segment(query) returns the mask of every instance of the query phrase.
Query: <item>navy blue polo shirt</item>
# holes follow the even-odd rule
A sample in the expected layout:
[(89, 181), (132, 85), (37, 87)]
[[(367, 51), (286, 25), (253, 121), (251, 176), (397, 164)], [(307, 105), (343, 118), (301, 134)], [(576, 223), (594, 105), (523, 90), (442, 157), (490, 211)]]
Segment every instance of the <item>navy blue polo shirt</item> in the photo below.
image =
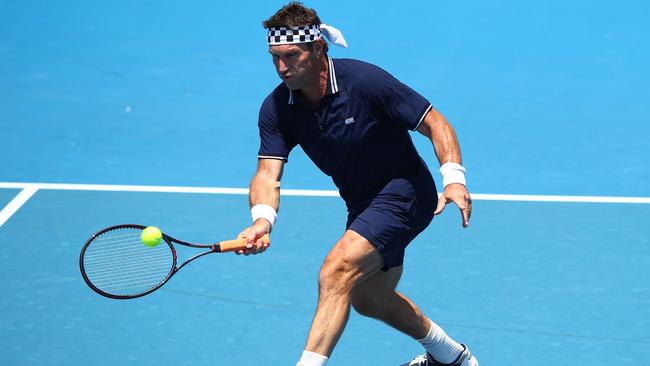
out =
[(258, 158), (287, 160), (291, 151), (298, 144), (320, 170), (332, 178), (349, 209), (368, 202), (392, 179), (407, 176), (416, 173), (422, 164), (408, 131), (417, 129), (432, 106), (426, 99), (379, 67), (358, 60), (329, 58), (328, 86), (326, 94), (320, 101), (317, 109), (312, 109), (303, 102), (299, 91), (291, 90), (282, 82), (264, 101), (260, 109), (259, 126), (261, 143)]

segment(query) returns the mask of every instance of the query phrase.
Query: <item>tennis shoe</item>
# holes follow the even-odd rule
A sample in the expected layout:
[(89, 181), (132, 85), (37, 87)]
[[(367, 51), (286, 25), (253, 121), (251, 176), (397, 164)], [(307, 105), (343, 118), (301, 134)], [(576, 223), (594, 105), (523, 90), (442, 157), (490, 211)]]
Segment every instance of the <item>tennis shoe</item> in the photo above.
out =
[(400, 366), (479, 366), (477, 359), (471, 354), (467, 346), (463, 345), (464, 349), (463, 351), (456, 360), (449, 364), (446, 364), (435, 361), (432, 356), (428, 353), (418, 356), (413, 360), (409, 363)]

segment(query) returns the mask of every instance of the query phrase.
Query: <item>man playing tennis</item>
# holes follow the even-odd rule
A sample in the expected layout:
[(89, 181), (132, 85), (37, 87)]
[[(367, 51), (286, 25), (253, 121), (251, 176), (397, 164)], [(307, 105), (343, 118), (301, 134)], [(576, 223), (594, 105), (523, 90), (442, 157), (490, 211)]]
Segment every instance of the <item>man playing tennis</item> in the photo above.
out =
[[(297, 366), (325, 365), (345, 327), (351, 305), (359, 313), (382, 321), (417, 340), (427, 351), (407, 365), (445, 365), (478, 366), (478, 362), (466, 346), (455, 342), (435, 323), (425, 316), (413, 302), (395, 289), (401, 276), (405, 248), (451, 201), (460, 208), (463, 226), (468, 227), (471, 211), (471, 199), (466, 187), (459, 146), (453, 129), (426, 99), (377, 66), (351, 59), (333, 59), (327, 56), (328, 46), (323, 37), (336, 45), (348, 47), (340, 31), (321, 22), (314, 10), (293, 1), (263, 23), (268, 30), (267, 40), (275, 68), (282, 82), (263, 102), (259, 116), (260, 146), (257, 171), (251, 182), (249, 196), (254, 223), (239, 235), (249, 241), (250, 248), (237, 254), (259, 254), (268, 248), (259, 238), (271, 231), (279, 205), (280, 179), (291, 150), (298, 144), (325, 175), (331, 176), (347, 206), (348, 218), (345, 232), (326, 257), (320, 270), (318, 303), (304, 351)], [(441, 165), (444, 189), (443, 196), (438, 200), (435, 184), (429, 171), (410, 140), (409, 130), (419, 132), (430, 139)]]

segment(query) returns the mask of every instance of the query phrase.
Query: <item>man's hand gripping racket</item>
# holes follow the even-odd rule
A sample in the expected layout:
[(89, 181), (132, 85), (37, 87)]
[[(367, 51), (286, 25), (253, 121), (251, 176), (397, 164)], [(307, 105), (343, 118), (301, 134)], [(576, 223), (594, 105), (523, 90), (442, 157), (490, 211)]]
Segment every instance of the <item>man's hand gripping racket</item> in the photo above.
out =
[(244, 230), (238, 235), (238, 239), (246, 241), (247, 247), (235, 251), (236, 254), (253, 255), (264, 252), (270, 246), (270, 242), (267, 240), (271, 226), (267, 220), (263, 219), (257, 219), (254, 224)]
[[(81, 250), (79, 262), (82, 276), (89, 287), (100, 295), (115, 299), (131, 299), (146, 295), (160, 288), (172, 278), (179, 270), (190, 262), (207, 254), (229, 252), (235, 252), (250, 249), (250, 245), (244, 238), (224, 241), (213, 244), (195, 244), (176, 239), (163, 233), (160, 243), (154, 246), (148, 246), (143, 244), (140, 237), (142, 232), (146, 227), (142, 225), (127, 224), (110, 227), (102, 230), (93, 235), (85, 244)], [(178, 265), (176, 251), (174, 245), (179, 245), (206, 250), (195, 255)], [(267, 248), (269, 244), (269, 235), (261, 235), (257, 241)]]

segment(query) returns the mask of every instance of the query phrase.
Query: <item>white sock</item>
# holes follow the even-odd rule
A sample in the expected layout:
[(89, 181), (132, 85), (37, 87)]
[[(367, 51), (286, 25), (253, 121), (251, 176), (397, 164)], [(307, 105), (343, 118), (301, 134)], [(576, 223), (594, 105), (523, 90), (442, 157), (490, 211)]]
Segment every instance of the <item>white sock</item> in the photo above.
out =
[(437, 362), (444, 363), (451, 363), (457, 359), (464, 349), (462, 345), (456, 342), (447, 335), (442, 328), (440, 328), (437, 324), (430, 320), (431, 324), (431, 329), (425, 338), (416, 340), (423, 345), (426, 350)]
[(329, 358), (317, 353), (308, 351), (305, 350), (296, 366), (325, 366)]

